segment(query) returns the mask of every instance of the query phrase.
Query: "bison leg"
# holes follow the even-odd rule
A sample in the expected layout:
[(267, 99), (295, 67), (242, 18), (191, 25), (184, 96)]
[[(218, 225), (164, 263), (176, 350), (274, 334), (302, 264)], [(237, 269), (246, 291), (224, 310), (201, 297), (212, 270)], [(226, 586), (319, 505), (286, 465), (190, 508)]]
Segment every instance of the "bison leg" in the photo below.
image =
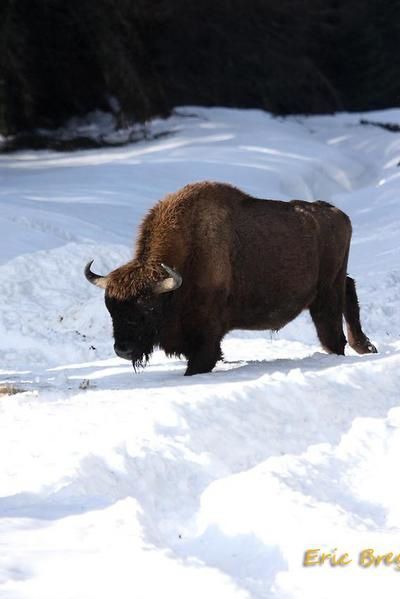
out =
[(189, 340), (189, 346), (185, 353), (185, 354), (188, 359), (187, 369), (184, 376), (187, 376), (210, 372), (214, 367), (218, 360), (222, 359), (222, 353), (220, 345), (220, 339), (210, 338), (207, 339), (203, 332), (203, 334), (192, 335)]
[(322, 345), (327, 352), (340, 355), (344, 355), (344, 350), (346, 343), (346, 339), (343, 330), (343, 308), (344, 290), (343, 285), (336, 285), (329, 289), (325, 289), (323, 293), (319, 292), (317, 296), (310, 307), (310, 313), (316, 328), (318, 336)]
[(360, 313), (358, 299), (354, 280), (347, 276), (346, 279), (346, 293), (344, 310), (344, 314), (347, 326), (347, 331), (349, 344), (358, 354), (373, 353), (377, 353), (377, 349), (371, 342), (362, 330), (360, 320)]

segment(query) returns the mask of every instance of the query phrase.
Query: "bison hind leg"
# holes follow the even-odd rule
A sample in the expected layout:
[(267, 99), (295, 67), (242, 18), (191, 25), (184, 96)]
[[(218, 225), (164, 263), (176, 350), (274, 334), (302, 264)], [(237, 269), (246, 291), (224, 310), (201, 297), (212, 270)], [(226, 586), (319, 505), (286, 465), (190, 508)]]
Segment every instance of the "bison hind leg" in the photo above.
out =
[(362, 329), (360, 319), (360, 312), (358, 299), (356, 290), (355, 280), (348, 276), (346, 278), (346, 297), (344, 311), (345, 320), (346, 320), (349, 344), (358, 354), (377, 353), (377, 349), (365, 334)]
[(316, 328), (321, 344), (328, 353), (333, 353), (339, 355), (344, 355), (346, 340), (343, 330), (342, 312), (343, 308), (342, 291), (339, 286), (326, 290), (319, 294), (310, 307), (310, 313)]

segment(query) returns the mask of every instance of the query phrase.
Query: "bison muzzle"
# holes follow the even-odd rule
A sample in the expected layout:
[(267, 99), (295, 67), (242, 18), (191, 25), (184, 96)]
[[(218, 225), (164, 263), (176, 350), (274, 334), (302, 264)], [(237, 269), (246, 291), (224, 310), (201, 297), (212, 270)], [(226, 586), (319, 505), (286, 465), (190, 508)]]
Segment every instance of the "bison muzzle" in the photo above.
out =
[(112, 319), (116, 354), (133, 362), (134, 368), (146, 364), (154, 348), (159, 346), (169, 356), (185, 356), (188, 362), (185, 375), (210, 372), (221, 357), (221, 339), (232, 329), (279, 330), (304, 310), (309, 310), (322, 345), (327, 352), (343, 355), (346, 341), (343, 331), (343, 315), (346, 321), (349, 346), (359, 353), (373, 353), (377, 351), (362, 330), (354, 280), (346, 275), (351, 236), (351, 222), (345, 213), (326, 202), (282, 201), (256, 199), (227, 184), (203, 182), (189, 185), (163, 199), (150, 210), (141, 225), (134, 259), (105, 276), (95, 274), (91, 269), (92, 261), (85, 267), (85, 276), (93, 284), (105, 290), (105, 302)]

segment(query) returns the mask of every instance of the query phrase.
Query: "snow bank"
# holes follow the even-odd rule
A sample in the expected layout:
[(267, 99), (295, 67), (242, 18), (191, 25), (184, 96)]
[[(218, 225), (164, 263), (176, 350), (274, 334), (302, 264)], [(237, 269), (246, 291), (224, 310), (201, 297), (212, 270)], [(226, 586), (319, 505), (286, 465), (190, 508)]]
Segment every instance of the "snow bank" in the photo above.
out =
[[(400, 122), (400, 111), (276, 120), (264, 112), (182, 107), (170, 120), (152, 122), (153, 133), (169, 131), (169, 136), (120, 148), (63, 154), (28, 152), (0, 157), (0, 373), (2, 380), (25, 392), (0, 398), (1, 449), (0, 488), (0, 596), (9, 599), (74, 599), (184, 597), (331, 599), (354, 588), (365, 597), (399, 597), (400, 574), (392, 564), (364, 569), (357, 564), (358, 552), (367, 546), (381, 553), (400, 553), (398, 495), (395, 479), (399, 440), (400, 331), (398, 321), (400, 302), (400, 207), (396, 194), (399, 184), (400, 137), (379, 127), (359, 125), (360, 120)], [(357, 279), (364, 327), (381, 352), (377, 355), (336, 357), (323, 354), (308, 315), (303, 315), (278, 333), (233, 332), (222, 343), (226, 359), (210, 374), (183, 379), (184, 363), (156, 351), (148, 368), (139, 375), (112, 354), (111, 324), (100, 292), (86, 283), (82, 273), (85, 263), (95, 257), (94, 269), (105, 273), (130, 257), (138, 224), (150, 206), (166, 193), (194, 180), (225, 180), (258, 197), (321, 199), (333, 201), (352, 217), (354, 234), (349, 273)], [(353, 560), (347, 567), (302, 566), (306, 548), (349, 553)]]

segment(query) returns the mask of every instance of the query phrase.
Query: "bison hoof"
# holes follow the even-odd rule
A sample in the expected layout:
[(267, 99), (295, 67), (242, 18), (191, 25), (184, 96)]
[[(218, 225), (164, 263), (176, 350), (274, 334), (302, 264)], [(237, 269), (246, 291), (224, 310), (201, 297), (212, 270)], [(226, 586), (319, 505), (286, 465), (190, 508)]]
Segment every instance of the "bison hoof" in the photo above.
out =
[(367, 347), (368, 353), (378, 353), (378, 351), (376, 347), (370, 342), (368, 342)]
[(357, 353), (362, 354), (374, 353), (378, 353), (378, 351), (376, 347), (371, 343), (369, 339), (365, 340), (367, 341), (357, 344), (353, 345), (353, 348)]

